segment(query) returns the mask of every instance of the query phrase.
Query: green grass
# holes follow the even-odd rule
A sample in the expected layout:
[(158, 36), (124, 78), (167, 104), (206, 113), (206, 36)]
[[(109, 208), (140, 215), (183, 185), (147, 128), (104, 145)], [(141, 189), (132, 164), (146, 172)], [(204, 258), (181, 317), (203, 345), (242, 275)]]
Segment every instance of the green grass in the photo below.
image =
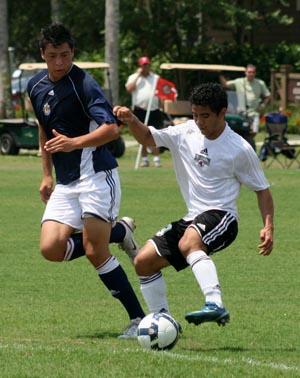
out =
[[(223, 290), (225, 303), (231, 314), (231, 323), (223, 329), (209, 323), (198, 327), (186, 324), (184, 314), (201, 306), (203, 299), (189, 268), (177, 274), (171, 267), (163, 272), (168, 286), (170, 307), (174, 317), (183, 325), (183, 335), (172, 352), (148, 352), (141, 349), (135, 341), (121, 341), (115, 338), (128, 321), (125, 312), (104, 288), (85, 258), (69, 263), (51, 263), (42, 259), (38, 251), (40, 220), (43, 210), (38, 191), (41, 171), (39, 157), (24, 155), (15, 157), (0, 156), (0, 377), (227, 377), (300, 377), (299, 356), (299, 255), (300, 235), (298, 218), (300, 199), (300, 169), (269, 168), (266, 173), (271, 184), (276, 207), (276, 245), (271, 257), (258, 256), (257, 246), (261, 220), (256, 204), (256, 196), (246, 189), (242, 190), (239, 202), (240, 218), (239, 236), (233, 245), (214, 257)], [(136, 149), (132, 148), (119, 160), (123, 194), (121, 214), (133, 216), (137, 222), (136, 238), (142, 244), (155, 232), (169, 222), (182, 216), (185, 208), (176, 184), (168, 152), (162, 155), (163, 169), (133, 169)], [(128, 259), (113, 245), (112, 250), (118, 257), (127, 272), (140, 299), (138, 280)]]

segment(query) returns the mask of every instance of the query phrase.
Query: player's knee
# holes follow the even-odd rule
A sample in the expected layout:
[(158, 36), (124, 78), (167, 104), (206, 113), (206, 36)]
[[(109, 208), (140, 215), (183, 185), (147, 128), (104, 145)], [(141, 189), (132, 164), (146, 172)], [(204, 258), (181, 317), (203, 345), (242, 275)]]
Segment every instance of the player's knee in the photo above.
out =
[(190, 250), (190, 243), (188, 239), (184, 237), (182, 237), (179, 242), (178, 245), (178, 247), (181, 253), (184, 255), (188, 254), (188, 253)]
[(45, 259), (49, 261), (60, 262), (64, 260), (65, 252), (65, 248), (60, 248), (62, 247), (55, 245), (57, 246), (45, 244), (41, 244), (40, 246), (40, 250), (42, 255)]
[(146, 258), (144, 255), (140, 254), (138, 254), (135, 258), (133, 263), (136, 271), (137, 275), (142, 276), (148, 276), (146, 275), (152, 274), (152, 266), (150, 262), (146, 260)]

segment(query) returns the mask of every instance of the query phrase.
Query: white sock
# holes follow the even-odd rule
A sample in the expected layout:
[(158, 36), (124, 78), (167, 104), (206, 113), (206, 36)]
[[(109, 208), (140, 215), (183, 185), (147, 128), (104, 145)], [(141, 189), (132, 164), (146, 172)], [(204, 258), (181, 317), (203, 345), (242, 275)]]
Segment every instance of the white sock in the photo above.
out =
[(218, 306), (223, 307), (221, 295), (221, 290), (219, 282), (215, 265), (211, 258), (202, 250), (198, 250), (193, 252), (187, 256), (187, 262), (191, 267), (197, 281), (205, 297), (205, 302), (215, 302)]
[(153, 159), (154, 162), (160, 162), (160, 157), (158, 156), (154, 156)]
[(140, 276), (140, 285), (141, 291), (148, 308), (149, 312), (158, 312), (162, 310), (169, 312), (169, 308), (166, 293), (166, 286), (161, 271), (151, 276)]

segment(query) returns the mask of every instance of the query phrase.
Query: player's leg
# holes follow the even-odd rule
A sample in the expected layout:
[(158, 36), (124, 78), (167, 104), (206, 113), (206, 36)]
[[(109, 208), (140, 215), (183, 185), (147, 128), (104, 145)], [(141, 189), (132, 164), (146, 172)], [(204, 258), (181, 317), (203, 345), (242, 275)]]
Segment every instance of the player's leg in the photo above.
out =
[(120, 301), (126, 310), (131, 321), (131, 324), (123, 335), (125, 337), (136, 337), (137, 324), (144, 315), (143, 311), (126, 274), (116, 258), (110, 254), (109, 245), (111, 226), (118, 214), (120, 203), (120, 196), (121, 194), (118, 173), (116, 169), (109, 171), (101, 172), (81, 183), (78, 188), (80, 194), (79, 199), (84, 223), (83, 234), (83, 242), (87, 257), (93, 265), (98, 273), (99, 277), (114, 297)]
[(56, 186), (48, 202), (42, 218), (40, 245), (42, 255), (47, 259), (51, 261), (61, 261), (68, 260), (70, 256), (82, 255), (83, 249), (82, 242), (82, 238), (72, 235), (75, 229), (79, 229), (82, 227), (81, 214), (81, 210), (78, 203), (77, 195), (74, 194), (69, 186), (57, 185)]
[(54, 221), (45, 221), (42, 225), (41, 230), (40, 245), (40, 249), (42, 254), (44, 258), (50, 261), (57, 261), (55, 262), (63, 261), (67, 252), (67, 250), (71, 248), (68, 241), (73, 231), (73, 228), (66, 224), (61, 223)]
[[(119, 248), (126, 252), (126, 253), (131, 260), (132, 261), (137, 254), (139, 249), (138, 243), (134, 240), (134, 231), (136, 227), (135, 222), (132, 218), (128, 217), (124, 217), (118, 220), (112, 228), (109, 243), (115, 243), (119, 244)], [(68, 250), (65, 256), (64, 260), (69, 261), (73, 260), (85, 255), (85, 251), (83, 245), (82, 236), (82, 232), (77, 232), (70, 235), (69, 239)]]
[(126, 310), (131, 321), (130, 327), (131, 335), (126, 334), (127, 337), (132, 337), (136, 336), (136, 328), (140, 320), (144, 317), (144, 313), (126, 274), (116, 258), (110, 254), (108, 247), (111, 227), (111, 224), (98, 218), (93, 217), (84, 218), (84, 226), (83, 235), (84, 247), (86, 251), (86, 256), (95, 268), (100, 278), (112, 295), (112, 296), (120, 301)]
[(157, 312), (163, 310), (169, 311), (169, 308), (166, 293), (166, 286), (161, 271), (162, 268), (172, 265), (177, 270), (184, 269), (187, 265), (186, 261), (178, 249), (178, 243), (189, 223), (182, 220), (169, 224), (161, 230), (146, 243), (135, 259), (134, 262), (137, 274), (140, 276), (141, 290), (150, 312)]
[(201, 310), (192, 312), (186, 315), (186, 319), (190, 322), (197, 324), (207, 321), (215, 321), (219, 324), (225, 324), (229, 319), (229, 313), (223, 306), (219, 281), (215, 264), (209, 256), (210, 252), (216, 252), (228, 246), (234, 239), (237, 233), (237, 224), (235, 218), (228, 213), (216, 211), (206, 212), (195, 218), (193, 223), (185, 232), (179, 243), (179, 248), (181, 252), (186, 258), (187, 262), (191, 267), (195, 277), (205, 297), (205, 305)]
[(139, 252), (134, 261), (135, 268), (140, 280), (140, 288), (150, 313), (155, 312), (165, 311), (169, 312), (169, 308), (167, 298), (165, 282), (161, 273), (161, 269), (169, 265), (167, 260), (157, 254), (154, 244), (149, 240), (144, 247)]

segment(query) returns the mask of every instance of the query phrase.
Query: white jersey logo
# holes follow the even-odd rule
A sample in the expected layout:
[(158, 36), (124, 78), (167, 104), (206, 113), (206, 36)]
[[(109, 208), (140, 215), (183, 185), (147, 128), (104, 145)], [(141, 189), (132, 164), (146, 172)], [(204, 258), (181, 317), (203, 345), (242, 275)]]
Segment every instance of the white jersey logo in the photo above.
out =
[(54, 90), (51, 90), (48, 94), (48, 95), (53, 96), (54, 96)]
[(195, 154), (194, 160), (198, 163), (197, 164), (201, 166), (202, 168), (204, 165), (209, 166), (210, 164), (210, 158), (208, 157), (208, 153), (207, 149), (202, 149), (199, 154)]
[(49, 104), (47, 103), (45, 103), (43, 107), (43, 112), (45, 116), (49, 116), (51, 112), (51, 109)]

